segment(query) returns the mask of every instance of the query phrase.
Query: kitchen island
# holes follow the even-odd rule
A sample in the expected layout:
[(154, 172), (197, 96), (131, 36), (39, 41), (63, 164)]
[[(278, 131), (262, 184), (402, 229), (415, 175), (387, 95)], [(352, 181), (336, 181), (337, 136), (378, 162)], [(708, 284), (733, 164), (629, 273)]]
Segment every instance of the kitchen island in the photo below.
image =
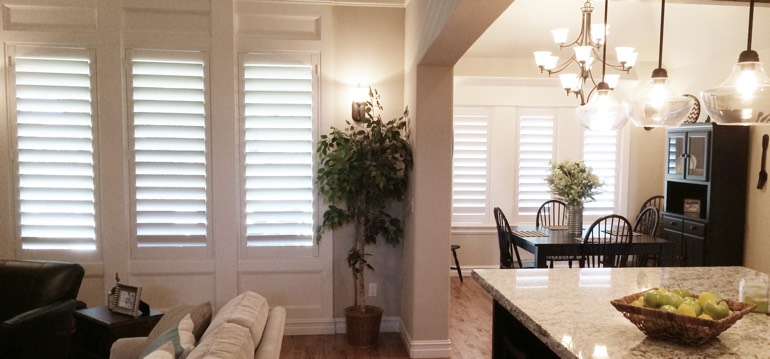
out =
[(770, 317), (765, 314), (749, 313), (715, 339), (701, 346), (695, 347), (648, 337), (611, 305), (611, 300), (652, 288), (687, 288), (693, 292), (712, 291), (727, 299), (738, 299), (739, 285), (742, 278), (757, 281), (768, 280), (767, 275), (744, 267), (676, 267), (672, 268), (625, 268), (489, 269), (473, 270), (472, 277), (493, 297), (493, 358), (525, 357), (542, 358), (770, 358)]

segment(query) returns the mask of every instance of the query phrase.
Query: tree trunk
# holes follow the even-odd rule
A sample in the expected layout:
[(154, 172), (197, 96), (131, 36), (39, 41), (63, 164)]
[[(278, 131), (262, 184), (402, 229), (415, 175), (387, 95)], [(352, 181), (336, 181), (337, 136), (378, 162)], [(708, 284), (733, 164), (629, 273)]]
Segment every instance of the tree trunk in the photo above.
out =
[(364, 253), (365, 247), (365, 240), (363, 224), (361, 219), (357, 219), (356, 224), (355, 232), (356, 237), (354, 247), (361, 257), (361, 259), (357, 264), (357, 270), (354, 276), (356, 291), (355, 303), (359, 308), (361, 312), (365, 312), (365, 294), (364, 271), (366, 270)]

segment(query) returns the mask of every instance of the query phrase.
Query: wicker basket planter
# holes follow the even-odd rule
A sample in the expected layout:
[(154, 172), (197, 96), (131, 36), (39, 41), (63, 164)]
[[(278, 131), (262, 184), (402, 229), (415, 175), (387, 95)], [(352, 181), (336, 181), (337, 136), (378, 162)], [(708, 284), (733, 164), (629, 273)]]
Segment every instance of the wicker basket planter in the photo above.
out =
[(725, 299), (730, 311), (730, 315), (720, 320), (709, 320), (666, 312), (652, 308), (632, 306), (632, 302), (644, 294), (644, 291), (613, 300), (610, 303), (638, 328), (648, 336), (690, 345), (701, 345), (713, 339), (726, 330), (745, 315), (754, 309), (757, 305), (750, 303), (746, 303)]
[(361, 312), (358, 306), (350, 306), (345, 309), (346, 317), (346, 336), (349, 345), (356, 347), (360, 347), (364, 348), (377, 346), (383, 309), (375, 306), (365, 305), (365, 312)]

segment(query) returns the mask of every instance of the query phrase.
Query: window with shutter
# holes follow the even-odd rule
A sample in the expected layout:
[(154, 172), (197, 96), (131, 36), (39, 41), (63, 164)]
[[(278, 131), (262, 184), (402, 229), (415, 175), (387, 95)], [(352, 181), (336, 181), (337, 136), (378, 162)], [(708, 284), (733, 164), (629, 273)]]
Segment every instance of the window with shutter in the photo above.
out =
[(209, 220), (207, 140), (207, 125), (208, 121), (207, 98), (206, 54), (199, 52), (169, 52), (133, 50), (127, 52), (129, 60), (129, 120), (132, 126), (133, 168), (134, 181), (133, 190), (136, 243), (137, 247), (206, 247), (209, 243), (208, 226)]
[(618, 131), (584, 131), (584, 149), (583, 159), (587, 165), (592, 167), (594, 172), (605, 184), (602, 188), (602, 193), (596, 196), (594, 201), (585, 204), (584, 215), (590, 215), (599, 216), (611, 214), (615, 212), (615, 198), (617, 171), (618, 145)]
[(96, 106), (94, 102), (94, 58), (92, 50), (31, 48), (10, 46), (9, 51), (11, 62), (9, 100), (11, 111), (11, 120), (15, 125), (15, 143), (18, 155), (16, 165), (18, 227), (22, 250), (38, 250), (96, 250), (96, 233), (94, 159), (94, 115)]
[(487, 215), (489, 206), (488, 199), (489, 153), (489, 123), (491, 116), (490, 110), (483, 108), (456, 108), (454, 112), (453, 128), (454, 132), (452, 184), (452, 223), (484, 223), (488, 221)]
[(311, 54), (243, 54), (240, 58), (243, 126), (245, 223), (246, 246), (256, 255), (267, 253), (267, 247), (297, 247), (315, 250), (313, 237), (315, 216), (313, 183), (314, 141), (317, 95), (317, 76), (318, 56)]
[(521, 109), (519, 119), (518, 183), (517, 204), (519, 216), (532, 216), (533, 220), (541, 204), (553, 197), (545, 180), (550, 172), (550, 162), (554, 156), (555, 112), (551, 110), (535, 110)]

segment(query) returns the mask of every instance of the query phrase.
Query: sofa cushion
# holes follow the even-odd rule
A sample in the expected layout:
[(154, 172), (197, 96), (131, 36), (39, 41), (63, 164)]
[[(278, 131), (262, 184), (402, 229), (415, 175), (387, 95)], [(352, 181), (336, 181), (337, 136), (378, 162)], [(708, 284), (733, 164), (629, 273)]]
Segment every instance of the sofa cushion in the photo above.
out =
[(147, 355), (142, 357), (144, 359), (172, 359), (176, 358), (174, 345), (170, 342), (167, 343), (156, 349)]
[(236, 324), (249, 329), (255, 346), (258, 346), (262, 336), (268, 315), (268, 304), (266, 299), (260, 295), (250, 291), (246, 291), (226, 303), (211, 321), (210, 325), (204, 334), (204, 338), (224, 323), (229, 323)]
[(249, 328), (233, 323), (222, 323), (214, 328), (211, 332), (207, 331), (200, 342), (189, 355), (187, 359), (213, 358), (252, 359), (256, 348)]
[(201, 337), (211, 321), (212, 312), (211, 303), (208, 302), (197, 305), (182, 304), (175, 307), (163, 315), (161, 319), (152, 330), (147, 337), (142, 352), (146, 353), (151, 351), (155, 348), (150, 349), (150, 345), (162, 334), (173, 328), (178, 328), (179, 324), (184, 317), (188, 314), (193, 322), (193, 327), (192, 332), (197, 342)]
[(195, 339), (192, 331), (194, 327), (194, 324), (189, 313), (179, 322), (178, 327), (173, 327), (169, 328), (152, 342), (147, 345), (144, 351), (140, 356), (146, 356), (160, 348), (165, 347), (168, 342), (172, 344), (174, 351), (174, 358), (182, 358), (194, 348), (195, 344)]

